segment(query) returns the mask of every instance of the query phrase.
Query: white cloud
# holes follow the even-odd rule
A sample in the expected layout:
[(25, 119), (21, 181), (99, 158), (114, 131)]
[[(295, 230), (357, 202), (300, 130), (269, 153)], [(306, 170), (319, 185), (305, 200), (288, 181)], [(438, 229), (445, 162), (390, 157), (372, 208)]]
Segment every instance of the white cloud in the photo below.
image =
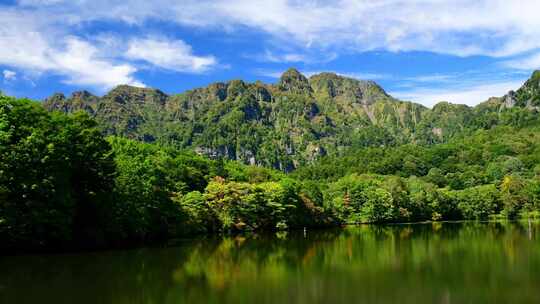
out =
[[(341, 76), (361, 80), (370, 80), (387, 79), (391, 77), (391, 75), (382, 74), (374, 73), (348, 72), (328, 71), (329, 70), (324, 71), (320, 70), (314, 71), (316, 70), (309, 70), (305, 71), (299, 71), (308, 78), (314, 75), (322, 73), (334, 73)], [(253, 72), (258, 75), (271, 78), (280, 78), (284, 71), (282, 70), (272, 70), (258, 69)]]
[[(184, 41), (153, 37), (130, 39), (130, 36), (119, 40), (116, 36), (84, 38), (71, 36), (70, 28), (82, 28), (93, 21), (113, 20), (146, 27), (148, 20), (158, 20), (183, 25), (195, 30), (212, 30), (228, 34), (250, 30), (264, 32), (253, 43), (259, 45), (269, 42), (272, 46), (284, 45), (281, 53), (265, 52), (268, 62), (310, 62), (313, 54), (350, 53), (369, 50), (407, 51), (418, 50), (463, 56), (480, 55), (500, 57), (505, 68), (525, 69), (538, 67), (540, 55), (523, 56), (540, 49), (540, 0), (509, 1), (505, 0), (407, 0), (384, 0), (378, 1), (356, 0), (319, 1), (277, 0), (272, 1), (254, 0), (92, 0), (19, 0), (20, 7), (12, 8), (0, 5), (0, 64), (27, 71), (50, 72), (63, 76), (67, 82), (105, 87), (122, 82), (140, 84), (135, 75), (140, 60), (162, 68), (185, 72), (201, 72), (217, 65), (217, 59), (213, 56), (196, 54)], [(474, 83), (464, 88), (449, 84), (445, 90), (427, 90), (419, 88), (414, 93), (424, 100), (451, 97), (457, 102), (478, 102), (472, 96), (505, 94), (499, 90), (509, 83), (500, 79), (485, 86)], [(418, 84), (432, 82), (452, 82), (443, 75), (428, 75), (403, 80), (408, 83)], [(342, 73), (346, 76), (363, 79), (388, 79), (389, 75), (377, 74)], [(262, 71), (269, 75), (278, 76), (282, 72)]]
[(253, 71), (254, 73), (254, 74), (265, 77), (278, 79), (279, 78), (280, 78), (284, 71), (269, 70), (263, 69), (257, 69)]
[(295, 53), (276, 54), (268, 50), (266, 50), (263, 54), (255, 56), (254, 57), (259, 60), (262, 61), (278, 63), (302, 62), (307, 60), (306, 56), (301, 54)]
[(485, 84), (475, 84), (463, 87), (443, 88), (436, 89), (422, 88), (404, 91), (388, 92), (395, 97), (404, 100), (408, 100), (420, 103), (426, 106), (431, 107), (441, 101), (446, 101), (459, 104), (465, 104), (471, 106), (477, 105), (491, 97), (499, 97), (504, 95), (511, 90), (515, 90), (520, 87), (523, 83), (522, 81), (504, 81)]
[(3, 77), (5, 81), (9, 81), (16, 80), (16, 73), (15, 71), (7, 70), (3, 70)]
[(144, 86), (144, 84), (134, 78), (132, 74), (136, 72), (136, 68), (128, 64), (115, 63), (103, 58), (100, 58), (99, 49), (87, 42), (74, 37), (66, 38), (66, 46), (64, 50), (57, 50), (51, 53), (50, 57), (54, 72), (67, 76), (66, 84), (89, 85), (99, 87), (110, 88), (119, 84), (127, 84), (137, 86)]
[[(470, 72), (468, 73), (422, 75), (414, 77), (406, 77), (402, 78), (405, 85), (397, 84), (402, 90), (395, 90), (388, 93), (398, 99), (416, 102), (424, 105), (430, 107), (441, 101), (446, 101), (458, 104), (465, 104), (471, 106), (476, 105), (492, 97), (499, 97), (505, 95), (508, 91), (518, 89), (522, 85), (529, 75), (527, 74), (519, 74), (519, 80), (514, 80), (517, 75), (487, 75)], [(400, 78), (393, 75), (372, 73), (338, 72), (333, 70), (333, 73), (346, 77), (362, 80), (368, 80), (391, 79), (400, 80)], [(278, 79), (284, 71), (269, 70), (259, 69), (254, 72), (261, 76)], [(329, 71), (301, 71), (305, 76), (310, 77), (317, 74)]]
[(423, 50), (464, 56), (476, 54), (494, 56), (513, 55), (540, 47), (540, 0), (524, 0), (517, 2), (502, 0), (456, 0), (452, 1), (438, 0), (391, 0), (377, 1), (355, 0), (318, 1), (278, 0), (158, 0), (154, 1), (138, 0), (98, 0), (88, 1), (36, 0), (20, 0), (22, 7), (40, 11), (48, 11), (70, 22), (80, 22), (105, 19), (118, 20), (134, 24), (141, 24), (150, 19), (158, 19), (196, 27), (211, 27), (226, 31), (241, 30), (245, 27), (261, 30), (287, 43), (293, 43), (307, 47), (335, 47), (358, 50), (384, 49), (394, 51)]
[(408, 77), (404, 78), (404, 80), (414, 82), (427, 83), (431, 83), (435, 82), (439, 83), (448, 82), (452, 80), (455, 80), (456, 76), (457, 75), (443, 74), (434, 74), (432, 75), (421, 75), (413, 77)]
[(274, 47), (276, 50), (272, 51), (268, 49), (260, 53), (254, 54), (244, 54), (242, 57), (260, 62), (279, 63), (297, 63), (314, 64), (327, 63), (335, 60), (338, 56), (337, 52), (304, 49), (291, 47), (289, 45), (281, 44)]
[(0, 11), (0, 63), (7, 65), (24, 68), (46, 69), (51, 66), (46, 54), (50, 48), (49, 44), (44, 38), (42, 34), (37, 30), (44, 25), (33, 18), (31, 14), (24, 13), (20, 13), (13, 11)]
[(389, 79), (393, 77), (390, 75), (378, 73), (371, 73), (355, 72), (349, 73), (351, 72), (339, 73), (341, 72), (336, 72), (336, 74), (346, 77), (353, 78), (361, 80), (374, 80)]
[(308, 77), (325, 72), (335, 73), (336, 74), (345, 77), (352, 78), (360, 80), (373, 80), (386, 79), (392, 77), (389, 75), (377, 73), (372, 73), (354, 72), (350, 72), (328, 71), (324, 71), (320, 70), (322, 71), (303, 71), (302, 73)]
[(532, 55), (523, 57), (522, 58), (510, 60), (502, 62), (503, 66), (504, 66), (517, 69), (525, 70), (529, 70), (540, 69), (540, 53), (537, 53)]
[[(26, 79), (29, 75), (34, 78), (45, 73), (59, 75), (65, 83), (92, 87), (103, 90), (122, 84), (145, 86), (135, 75), (139, 67), (132, 59), (143, 60), (151, 64), (176, 71), (193, 72), (202, 72), (217, 64), (217, 60), (212, 56), (195, 56), (190, 46), (180, 40), (152, 39), (137, 39), (121, 38), (113, 33), (102, 33), (86, 38), (71, 35), (69, 24), (86, 20), (84, 14), (92, 9), (76, 6), (84, 2), (63, 3), (61, 8), (54, 5), (63, 1), (49, 1), (28, 0), (19, 2), (26, 8), (0, 6), (0, 64), (19, 69)], [(62, 8), (64, 4), (68, 8), (76, 7), (81, 13), (76, 14)], [(97, 3), (98, 13), (101, 6)], [(110, 8), (111, 12), (116, 8)]]
[(26, 6), (37, 6), (46, 5), (44, 6), (58, 4), (64, 2), (64, 0), (20, 0), (17, 2), (21, 5)]
[(181, 40), (169, 40), (162, 38), (154, 38), (150, 37), (148, 38), (131, 40), (126, 53), (126, 57), (135, 60), (143, 60), (161, 68), (173, 70), (181, 72), (203, 72), (213, 67), (218, 63), (214, 56), (198, 56), (194, 55), (191, 47)]
[(101, 89), (107, 89), (119, 84), (144, 85), (133, 76), (136, 71), (135, 67), (126, 63), (119, 63), (113, 58), (109, 58), (108, 54), (92, 43), (73, 36), (69, 36), (55, 28), (43, 23), (43, 16), (10, 10), (5, 10), (0, 13), (0, 64), (21, 69), (32, 75), (38, 75), (45, 72), (62, 76), (65, 83), (92, 86)]
[(50, 0), (40, 6), (38, 0), (24, 0), (35, 8), (45, 10), (54, 8), (56, 13), (62, 12), (68, 20), (81, 21), (107, 18), (140, 24), (149, 19), (159, 19), (196, 27), (211, 27), (226, 31), (241, 30), (245, 27), (261, 30), (286, 43), (301, 45), (305, 47), (340, 48), (359, 50), (383, 49), (393, 51), (421, 50), (462, 56), (475, 55), (504, 56), (520, 54), (540, 47), (540, 1), (534, 0), (511, 1), (503, 0), (456, 0), (452, 1), (438, 0), (392, 0), (376, 1), (354, 0), (321, 1), (253, 0), (163, 0), (151, 1), (139, 0), (107, 1), (103, 0), (64, 2), (54, 6)]

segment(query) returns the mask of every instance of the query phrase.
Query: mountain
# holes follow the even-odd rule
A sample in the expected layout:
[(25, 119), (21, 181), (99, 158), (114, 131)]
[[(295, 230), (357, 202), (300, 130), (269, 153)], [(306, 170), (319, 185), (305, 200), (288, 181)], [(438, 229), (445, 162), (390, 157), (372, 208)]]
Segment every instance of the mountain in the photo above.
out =
[(493, 108), (499, 111), (516, 107), (525, 108), (534, 111), (540, 111), (540, 70), (536, 70), (532, 75), (524, 84), (523, 86), (516, 91), (511, 91), (503, 97), (497, 98), (492, 98), (485, 102), (479, 105), (479, 107), (486, 108)]
[(157, 142), (192, 148), (204, 155), (240, 160), (246, 163), (277, 168), (284, 171), (288, 171), (326, 155), (338, 155), (347, 149), (360, 147), (398, 145), (406, 143), (427, 144), (443, 142), (458, 134), (480, 128), (489, 128), (496, 124), (513, 122), (517, 108), (521, 116), (536, 115), (540, 105), (540, 72), (536, 71), (523, 87), (500, 98), (493, 98), (475, 107), (442, 102), (429, 109), (419, 104), (399, 100), (389, 95), (376, 82), (353, 79), (330, 73), (321, 73), (307, 78), (295, 69), (288, 69), (276, 84), (250, 83), (238, 80), (215, 84), (174, 95), (168, 95), (158, 90), (121, 85), (99, 98), (86, 91), (76, 92), (69, 98), (57, 93), (44, 101), (44, 106), (49, 110), (59, 110), (67, 113), (82, 110), (87, 112), (97, 120), (106, 134), (117, 135), (148, 142)]

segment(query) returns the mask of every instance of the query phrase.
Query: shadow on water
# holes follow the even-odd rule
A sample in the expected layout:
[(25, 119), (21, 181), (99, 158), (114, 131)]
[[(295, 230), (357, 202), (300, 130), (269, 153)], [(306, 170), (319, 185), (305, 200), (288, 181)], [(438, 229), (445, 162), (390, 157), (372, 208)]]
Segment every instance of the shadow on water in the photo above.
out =
[(78, 254), (0, 257), (0, 303), (281, 303), (475, 303), (479, 302), (500, 303), (538, 303), (540, 299), (540, 242), (538, 237), (540, 222), (461, 222), (388, 225), (365, 225), (325, 230), (231, 237), (184, 241), (174, 247)]

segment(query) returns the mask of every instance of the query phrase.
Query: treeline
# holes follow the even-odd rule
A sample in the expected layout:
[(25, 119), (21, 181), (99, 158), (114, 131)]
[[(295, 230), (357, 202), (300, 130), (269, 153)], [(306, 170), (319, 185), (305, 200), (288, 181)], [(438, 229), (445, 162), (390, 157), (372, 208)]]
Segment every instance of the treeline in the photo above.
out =
[(0, 96), (0, 236), (2, 249), (102, 247), (161, 240), (193, 234), (269, 230), (336, 225), (348, 223), (473, 219), (486, 219), (492, 216), (514, 217), (521, 216), (536, 216), (540, 211), (540, 130), (537, 125), (522, 128), (510, 127), (497, 127), (468, 136), (454, 138), (449, 143), (429, 146), (404, 145), (396, 147), (365, 148), (353, 150), (342, 158), (325, 158), (290, 174), (266, 168), (244, 165), (237, 162), (207, 159), (190, 151), (162, 145), (143, 143), (119, 137), (104, 137), (95, 122), (85, 113), (65, 114), (45, 111), (39, 103)]
[[(520, 127), (506, 126), (498, 126), (488, 130), (479, 130), (466, 136), (455, 136), (448, 143), (426, 146), (408, 144), (396, 147), (382, 147), (351, 150), (344, 157), (326, 157), (315, 163), (299, 169), (291, 175), (298, 179), (322, 181), (322, 185), (328, 185), (328, 193), (324, 198), (337, 213), (339, 219), (346, 222), (371, 221), (402, 221), (464, 219), (486, 219), (490, 216), (497, 215), (505, 217), (530, 216), (537, 216), (540, 209), (540, 126), (538, 118), (529, 120), (529, 125)], [(375, 206), (387, 206), (374, 213)]]
[(455, 190), (460, 190), (470, 187), (492, 183), (500, 183), (505, 175), (518, 175), (524, 178), (532, 178), (540, 174), (540, 127), (538, 121), (525, 128), (518, 128), (506, 126), (500, 126), (487, 130), (479, 130), (470, 135), (455, 137), (449, 143), (426, 146), (408, 144), (395, 147), (381, 147), (349, 150), (344, 157), (326, 157), (312, 164), (296, 170), (292, 175), (300, 179), (320, 180), (333, 181), (343, 176), (354, 173), (360, 174), (369, 173), (384, 175), (393, 175), (404, 177), (417, 176), (440, 187), (448, 187)]
[(517, 175), (504, 176), (502, 183), (479, 185), (466, 188), (462, 190), (453, 190), (448, 187), (440, 188), (436, 185), (418, 177), (403, 178), (395, 176), (365, 175), (352, 174), (342, 178), (330, 184), (325, 192), (325, 208), (341, 223), (394, 222), (453, 220), (471, 219), (476, 220), (484, 220), (494, 217), (514, 218), (518, 216), (537, 217), (540, 213), (540, 178), (526, 179)]

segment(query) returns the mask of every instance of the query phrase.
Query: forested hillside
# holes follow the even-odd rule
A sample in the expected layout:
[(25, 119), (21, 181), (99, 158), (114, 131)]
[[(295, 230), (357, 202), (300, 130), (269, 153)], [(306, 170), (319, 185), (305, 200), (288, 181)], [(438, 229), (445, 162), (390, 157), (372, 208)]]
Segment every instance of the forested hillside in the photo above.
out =
[[(373, 146), (394, 146), (407, 143), (427, 144), (444, 142), (456, 134), (481, 128), (486, 129), (498, 124), (521, 123), (519, 115), (529, 115), (533, 109), (538, 109), (538, 71), (524, 87), (501, 98), (495, 98), (474, 108), (442, 102), (430, 109), (414, 103), (400, 101), (390, 96), (376, 83), (348, 78), (329, 73), (323, 73), (307, 78), (292, 68), (284, 73), (277, 84), (247, 83), (240, 80), (212, 84), (207, 87), (169, 96), (158, 90), (125, 86), (117, 87), (102, 97), (97, 97), (85, 91), (73, 93), (70, 99), (59, 93), (47, 99), (44, 104), (48, 110), (58, 110), (69, 113), (81, 110), (86, 111), (98, 121), (105, 134), (121, 136), (142, 141), (173, 145), (180, 148), (191, 147), (199, 153), (213, 158), (224, 157), (250, 164), (276, 168), (285, 171), (290, 171), (321, 157), (341, 155), (344, 150)], [(502, 109), (529, 109), (516, 114)]]
[(157, 90), (120, 86), (100, 98), (85, 92), (75, 93), (70, 99), (55, 94), (43, 104), (29, 100), (0, 96), (0, 230), (1, 248), (9, 250), (42, 248), (103, 247), (160, 240), (195, 234), (271, 230), (359, 223), (530, 217), (540, 214), (540, 72), (535, 72), (523, 87), (500, 98), (493, 98), (475, 107), (440, 103), (431, 109), (412, 103), (395, 100), (374, 83), (359, 81), (325, 73), (306, 78), (294, 70), (288, 70), (276, 85), (236, 81), (169, 96)]
[[(386, 94), (383, 89), (373, 82), (356, 80), (327, 73), (315, 75), (308, 79), (297, 71), (292, 69), (284, 73), (277, 84), (247, 83), (240, 80), (213, 84), (207, 87), (169, 96), (158, 90), (125, 86), (119, 86), (100, 98), (83, 91), (74, 93), (69, 99), (59, 93), (46, 100), (45, 105), (46, 109), (68, 112), (83, 110), (94, 116), (107, 135), (117, 135), (133, 139), (164, 144), (172, 144), (178, 147), (191, 147), (200, 153), (212, 157), (221, 157), (289, 171), (324, 155), (337, 155), (343, 148), (377, 145), (394, 145), (409, 142), (413, 140), (423, 112), (427, 109), (421, 105), (399, 101)], [(421, 140), (427, 141), (435, 135), (426, 131)]]

